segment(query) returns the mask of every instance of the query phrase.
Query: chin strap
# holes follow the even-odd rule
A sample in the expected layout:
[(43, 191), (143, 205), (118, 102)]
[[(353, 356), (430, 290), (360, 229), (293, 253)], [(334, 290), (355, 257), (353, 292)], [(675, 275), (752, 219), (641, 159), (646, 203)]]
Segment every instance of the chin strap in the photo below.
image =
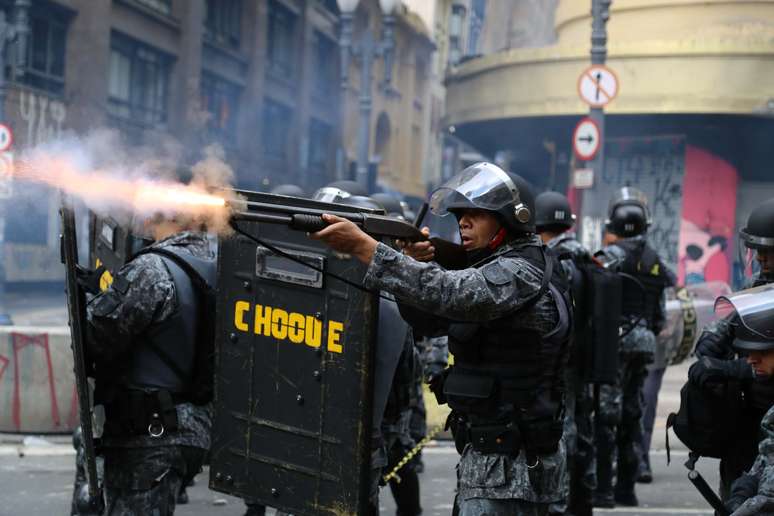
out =
[(492, 251), (494, 251), (502, 245), (506, 238), (507, 232), (505, 228), (501, 228), (492, 238), (488, 244), (488, 248)]

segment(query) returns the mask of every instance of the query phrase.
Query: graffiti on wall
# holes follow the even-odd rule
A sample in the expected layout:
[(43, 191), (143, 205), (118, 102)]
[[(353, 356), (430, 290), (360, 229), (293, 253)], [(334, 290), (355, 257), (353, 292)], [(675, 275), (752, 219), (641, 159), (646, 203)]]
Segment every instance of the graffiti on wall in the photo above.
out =
[(72, 358), (69, 347), (69, 335), (61, 334), (15, 332), (11, 326), (11, 331), (0, 333), (0, 431), (13, 432), (57, 433), (70, 431), (77, 425), (78, 417), (77, 395), (72, 375)]
[(693, 146), (686, 147), (683, 211), (680, 230), (678, 280), (685, 284), (694, 284), (709, 281), (717, 281), (730, 282), (733, 259), (731, 242), (734, 236), (738, 176), (736, 170), (731, 165), (707, 151)]
[(34, 146), (61, 137), (67, 116), (67, 107), (63, 102), (29, 91), (21, 91), (19, 99), (19, 111), (20, 117), (24, 124), (23, 133), (26, 137), (25, 142), (27, 146)]
[(678, 262), (678, 241), (682, 208), (685, 143), (683, 137), (668, 137), (612, 139), (606, 144), (606, 158), (604, 171), (596, 178), (594, 186), (584, 199), (584, 219), (588, 217), (595, 220), (603, 220), (607, 216), (608, 202), (618, 189), (625, 186), (635, 187), (642, 191), (648, 198), (653, 223), (649, 230), (648, 239), (667, 264), (675, 268)]

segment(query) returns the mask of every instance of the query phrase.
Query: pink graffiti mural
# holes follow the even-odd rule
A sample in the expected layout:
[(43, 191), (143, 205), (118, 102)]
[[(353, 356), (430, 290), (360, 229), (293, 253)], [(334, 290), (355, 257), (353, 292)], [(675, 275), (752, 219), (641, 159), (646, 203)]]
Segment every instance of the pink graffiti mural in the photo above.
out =
[(683, 194), (682, 218), (680, 226), (678, 279), (681, 284), (692, 284), (707, 281), (719, 281), (730, 282), (732, 269), (731, 242), (734, 237), (737, 186), (738, 178), (736, 170), (732, 165), (703, 149), (688, 145), (686, 149)]

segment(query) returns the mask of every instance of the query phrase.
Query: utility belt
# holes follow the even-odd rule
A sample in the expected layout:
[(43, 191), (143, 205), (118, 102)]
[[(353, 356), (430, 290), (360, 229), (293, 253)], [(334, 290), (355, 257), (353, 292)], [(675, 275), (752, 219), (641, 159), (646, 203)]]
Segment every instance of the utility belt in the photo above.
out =
[(446, 428), (451, 430), (457, 450), (460, 454), (464, 451), (466, 445), (470, 444), (473, 449), (484, 454), (494, 454), (517, 455), (524, 450), (529, 464), (534, 464), (538, 456), (555, 453), (558, 449), (559, 442), (563, 432), (563, 426), (561, 421), (540, 422), (534, 421), (527, 424), (514, 421), (499, 422), (487, 421), (457, 413), (453, 411), (447, 419)]
[(189, 401), (187, 394), (171, 393), (166, 390), (148, 390), (126, 389), (118, 391), (110, 402), (105, 404), (105, 434), (112, 436), (149, 436), (153, 438), (160, 438), (164, 435), (178, 430), (178, 422), (176, 405)]
[[(525, 396), (506, 395), (506, 391), (496, 386), (504, 381), (493, 377), (479, 376), (456, 372), (450, 375), (447, 369), (442, 385), (435, 385), (434, 393), (442, 393), (438, 402), (448, 403), (452, 410), (446, 424), (451, 430), (458, 450), (461, 454), (466, 444), (470, 443), (476, 451), (483, 453), (518, 454), (523, 448), (528, 457), (553, 453), (557, 450), (563, 431), (563, 417), (531, 417), (523, 407), (527, 406)], [(560, 400), (559, 407), (558, 416), (563, 412)], [(534, 393), (529, 395), (534, 403)], [(511, 417), (502, 414), (509, 412)]]

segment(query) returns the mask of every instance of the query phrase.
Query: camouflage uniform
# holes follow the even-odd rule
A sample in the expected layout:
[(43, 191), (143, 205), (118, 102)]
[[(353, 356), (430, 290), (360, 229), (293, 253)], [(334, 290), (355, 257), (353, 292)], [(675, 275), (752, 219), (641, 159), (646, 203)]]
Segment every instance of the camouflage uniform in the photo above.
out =
[[(595, 496), (598, 501), (610, 498), (614, 468), (613, 464), (617, 462), (616, 496), (633, 495), (639, 467), (639, 447), (642, 440), (642, 426), (643, 404), (641, 392), (647, 373), (647, 365), (653, 361), (656, 348), (655, 332), (659, 331), (663, 320), (654, 321), (655, 328), (650, 328), (645, 321), (640, 321), (620, 340), (619, 355), (619, 372), (616, 384), (601, 386), (599, 413), (596, 418), (595, 441), (597, 452), (597, 489)], [(604, 248), (602, 252), (606, 260), (617, 263), (623, 263), (631, 249), (644, 248), (646, 244), (643, 236), (620, 239), (617, 243)], [(662, 294), (660, 305), (660, 318), (665, 312), (665, 300)], [(659, 261), (659, 267), (664, 268)]]
[(447, 368), (449, 356), (448, 345), (448, 337), (442, 336), (440, 337), (432, 337), (424, 338), (421, 342), (422, 348), (424, 349), (422, 361), (423, 369), (423, 375), (426, 381), (442, 373)]
[[(758, 431), (764, 414), (774, 403), (774, 378), (757, 377), (743, 381), (746, 402), (742, 414), (742, 418), (738, 423), (738, 438), (733, 441), (727, 455), (720, 459), (720, 495), (722, 500), (727, 500), (730, 494), (731, 485), (750, 467), (755, 459), (759, 437)], [(737, 354), (732, 345), (735, 338), (734, 326), (724, 319), (718, 319), (705, 327), (696, 345), (695, 355), (699, 357), (705, 356), (723, 360), (745, 360), (742, 358), (736, 358)]]
[[(171, 515), (174, 511), (177, 494), (182, 486), (199, 472), (210, 444), (211, 406), (183, 402), (175, 405), (178, 429), (156, 437), (145, 435), (126, 436), (111, 430), (111, 421), (107, 420), (100, 450), (104, 460), (105, 515)], [(120, 269), (112, 286), (92, 299), (87, 306), (90, 352), (97, 363), (98, 372), (107, 370), (109, 376), (121, 370), (121, 366), (131, 354), (136, 341), (141, 341), (144, 333), (154, 325), (162, 323), (176, 312), (178, 305), (174, 281), (162, 258), (153, 254), (143, 254)], [(196, 233), (184, 232), (157, 243), (152, 247), (183, 249), (200, 259), (215, 260), (206, 236)], [(110, 378), (98, 378), (95, 403), (101, 403), (100, 385), (110, 385)], [(125, 285), (126, 289), (118, 287), (116, 283)]]
[(774, 406), (767, 411), (761, 422), (761, 430), (763, 437), (758, 446), (759, 453), (749, 471), (733, 484), (729, 501), (727, 505), (733, 512), (732, 516), (774, 515)]
[[(590, 384), (584, 381), (583, 373), (580, 369), (580, 355), (574, 348), (566, 369), (565, 382), (566, 413), (565, 422), (565, 441), (567, 448), (567, 456), (569, 476), (569, 497), (565, 502), (551, 506), (550, 514), (563, 514), (567, 512), (590, 513), (593, 492), (596, 487), (596, 462), (594, 442), (594, 430), (592, 417), (593, 407), (593, 397)], [(560, 261), (570, 284), (577, 271), (569, 261), (576, 262), (591, 259), (591, 254), (575, 237), (573, 232), (568, 231), (550, 240), (546, 245), (558, 256), (568, 256)]]
[[(390, 292), (400, 300), (422, 311), (414, 316), (404, 313), (410, 323), (423, 335), (445, 335), (450, 321), (483, 322), (502, 318), (522, 306), (541, 286), (542, 272), (520, 257), (497, 257), (477, 269), (471, 268), (459, 271), (447, 271), (433, 263), (419, 263), (379, 243), (365, 278), (366, 286)], [(464, 449), (457, 467), (459, 508), (461, 516), (488, 514), (545, 514), (550, 503), (560, 501), (567, 496), (565, 444), (561, 439), (555, 452), (539, 456), (539, 466), (530, 470), (523, 448), (518, 454), (480, 453), (469, 444)], [(547, 293), (522, 315), (524, 325), (544, 335), (554, 329), (559, 319), (556, 301)], [(512, 241), (501, 250), (508, 251), (541, 245), (538, 236)], [(504, 409), (506, 415), (514, 410), (511, 406)]]

